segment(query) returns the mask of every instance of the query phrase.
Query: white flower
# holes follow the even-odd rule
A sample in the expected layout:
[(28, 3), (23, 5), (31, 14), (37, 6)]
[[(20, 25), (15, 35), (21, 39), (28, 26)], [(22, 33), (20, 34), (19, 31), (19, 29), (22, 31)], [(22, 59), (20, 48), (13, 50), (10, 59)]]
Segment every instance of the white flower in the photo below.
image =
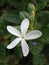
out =
[(11, 42), (12, 43), (8, 45), (7, 48), (10, 49), (14, 48), (21, 40), (22, 51), (24, 56), (27, 56), (29, 52), (29, 48), (27, 42), (24, 40), (30, 40), (38, 38), (43, 34), (38, 30), (29, 31), (31, 32), (27, 33), (27, 32), (29, 25), (29, 20), (28, 19), (24, 19), (21, 24), (20, 29), (21, 27), (21, 32), (19, 31), (15, 28), (11, 26), (7, 26), (7, 30), (12, 34), (18, 37), (19, 38), (17, 38)]

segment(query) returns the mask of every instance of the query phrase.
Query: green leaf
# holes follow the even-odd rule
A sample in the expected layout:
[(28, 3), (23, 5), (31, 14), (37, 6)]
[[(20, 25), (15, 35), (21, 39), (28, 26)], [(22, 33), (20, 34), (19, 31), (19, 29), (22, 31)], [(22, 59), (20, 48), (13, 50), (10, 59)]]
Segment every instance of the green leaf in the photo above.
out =
[(2, 19), (0, 19), (0, 34), (1, 32), (0, 36), (3, 37), (7, 35), (8, 35), (7, 26), (9, 23), (6, 21)]
[(47, 4), (47, 1), (45, 0), (38, 0), (40, 1), (36, 3), (36, 7), (37, 11), (39, 11), (43, 9)]
[[(43, 28), (42, 30), (43, 34), (41, 41), (44, 43), (49, 44), (49, 28), (45, 27), (47, 28)], [(43, 29), (44, 29), (44, 30), (43, 31)]]
[(20, 23), (20, 21), (19, 14), (15, 13), (17, 12), (12, 10), (10, 11), (5, 11), (2, 16), (4, 17), (2, 18), (10, 23), (17, 25), (21, 24)]
[(33, 64), (36, 65), (44, 65), (46, 63), (46, 59), (44, 55), (40, 54), (36, 55), (33, 57)]
[(9, 5), (14, 7), (15, 8), (19, 10), (25, 10), (26, 7), (29, 1), (30, 0), (8, 0)]
[(35, 55), (39, 54), (42, 50), (43, 46), (40, 42), (36, 42), (30, 41), (29, 44), (30, 52), (34, 55)]
[(47, 25), (48, 29), (49, 27), (49, 22)]
[(36, 3), (36, 0), (31, 0), (31, 2)]
[(14, 49), (14, 54), (20, 61), (23, 57), (22, 52), (20, 45), (20, 42)]
[(20, 17), (21, 20), (25, 18), (31, 19), (30, 18), (30, 16), (28, 12), (22, 11), (19, 13)]
[[(5, 61), (6, 59), (6, 50), (3, 44), (4, 43), (0, 43), (0, 59), (1, 61)], [(4, 57), (4, 58), (3, 59), (3, 57)]]
[(49, 4), (49, 0), (45, 0), (48, 2)]
[(43, 43), (49, 43), (49, 26), (48, 28), (49, 21), (49, 11), (41, 11), (43, 12), (39, 12), (37, 15), (37, 23), (40, 24), (40, 30), (41, 30), (43, 34), (41, 40)]
[(49, 22), (49, 11), (42, 11), (38, 13), (37, 12), (37, 17), (36, 15), (38, 23), (40, 23), (40, 24), (45, 26), (46, 25), (49, 23), (48, 20)]
[(11, 6), (18, 7), (18, 3), (19, 4), (21, 3), (17, 0), (8, 0), (8, 2), (10, 5)]

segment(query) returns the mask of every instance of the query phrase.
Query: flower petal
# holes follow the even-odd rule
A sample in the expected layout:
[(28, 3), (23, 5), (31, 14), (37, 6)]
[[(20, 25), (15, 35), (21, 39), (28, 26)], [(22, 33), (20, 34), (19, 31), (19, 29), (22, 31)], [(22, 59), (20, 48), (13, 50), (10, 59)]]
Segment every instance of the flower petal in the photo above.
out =
[(21, 39), (20, 38), (16, 38), (15, 40), (10, 43), (7, 47), (7, 49), (11, 49), (15, 47), (20, 41)]
[(38, 30), (34, 30), (26, 34), (26, 40), (35, 39), (40, 37), (41, 35), (42, 37), (42, 32), (41, 32)]
[(29, 48), (28, 45), (24, 39), (21, 41), (22, 51), (24, 56), (27, 56), (29, 52)]
[(24, 19), (21, 24), (21, 30), (22, 34), (25, 34), (26, 33), (29, 26), (29, 20), (28, 19)]
[(7, 26), (7, 30), (12, 34), (16, 36), (20, 36), (21, 35), (19, 31), (15, 28), (11, 26)]

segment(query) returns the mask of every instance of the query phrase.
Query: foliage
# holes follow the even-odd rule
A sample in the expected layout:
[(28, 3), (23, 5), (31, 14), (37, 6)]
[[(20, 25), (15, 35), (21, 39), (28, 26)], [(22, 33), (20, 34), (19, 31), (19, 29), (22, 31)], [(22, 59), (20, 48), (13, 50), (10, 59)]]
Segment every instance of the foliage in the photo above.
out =
[[(0, 0), (0, 65), (49, 65), (49, 0)], [(43, 33), (42, 37), (39, 38), (35, 40), (29, 41), (28, 42), (28, 46), (29, 44), (30, 51), (28, 56), (24, 58), (22, 53), (21, 46), (18, 44), (19, 45), (14, 48), (15, 49), (9, 50), (6, 48), (9, 43), (14, 39), (15, 39), (15, 36), (13, 36), (9, 33), (8, 32), (6, 28), (7, 28), (7, 25), (11, 25), (14, 26), (19, 29), (20, 24), (21, 22), (24, 18), (28, 18), (30, 21), (30, 25), (29, 30), (37, 29), (41, 31)]]

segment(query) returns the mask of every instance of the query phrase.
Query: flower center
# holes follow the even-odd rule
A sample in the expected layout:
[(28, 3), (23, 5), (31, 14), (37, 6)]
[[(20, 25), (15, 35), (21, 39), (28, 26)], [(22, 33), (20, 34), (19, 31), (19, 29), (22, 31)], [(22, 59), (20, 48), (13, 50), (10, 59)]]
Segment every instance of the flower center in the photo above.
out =
[(23, 39), (26, 39), (24, 38), (26, 37), (22, 36)]
[(23, 35), (20, 37), (23, 39), (25, 39), (25, 36)]

